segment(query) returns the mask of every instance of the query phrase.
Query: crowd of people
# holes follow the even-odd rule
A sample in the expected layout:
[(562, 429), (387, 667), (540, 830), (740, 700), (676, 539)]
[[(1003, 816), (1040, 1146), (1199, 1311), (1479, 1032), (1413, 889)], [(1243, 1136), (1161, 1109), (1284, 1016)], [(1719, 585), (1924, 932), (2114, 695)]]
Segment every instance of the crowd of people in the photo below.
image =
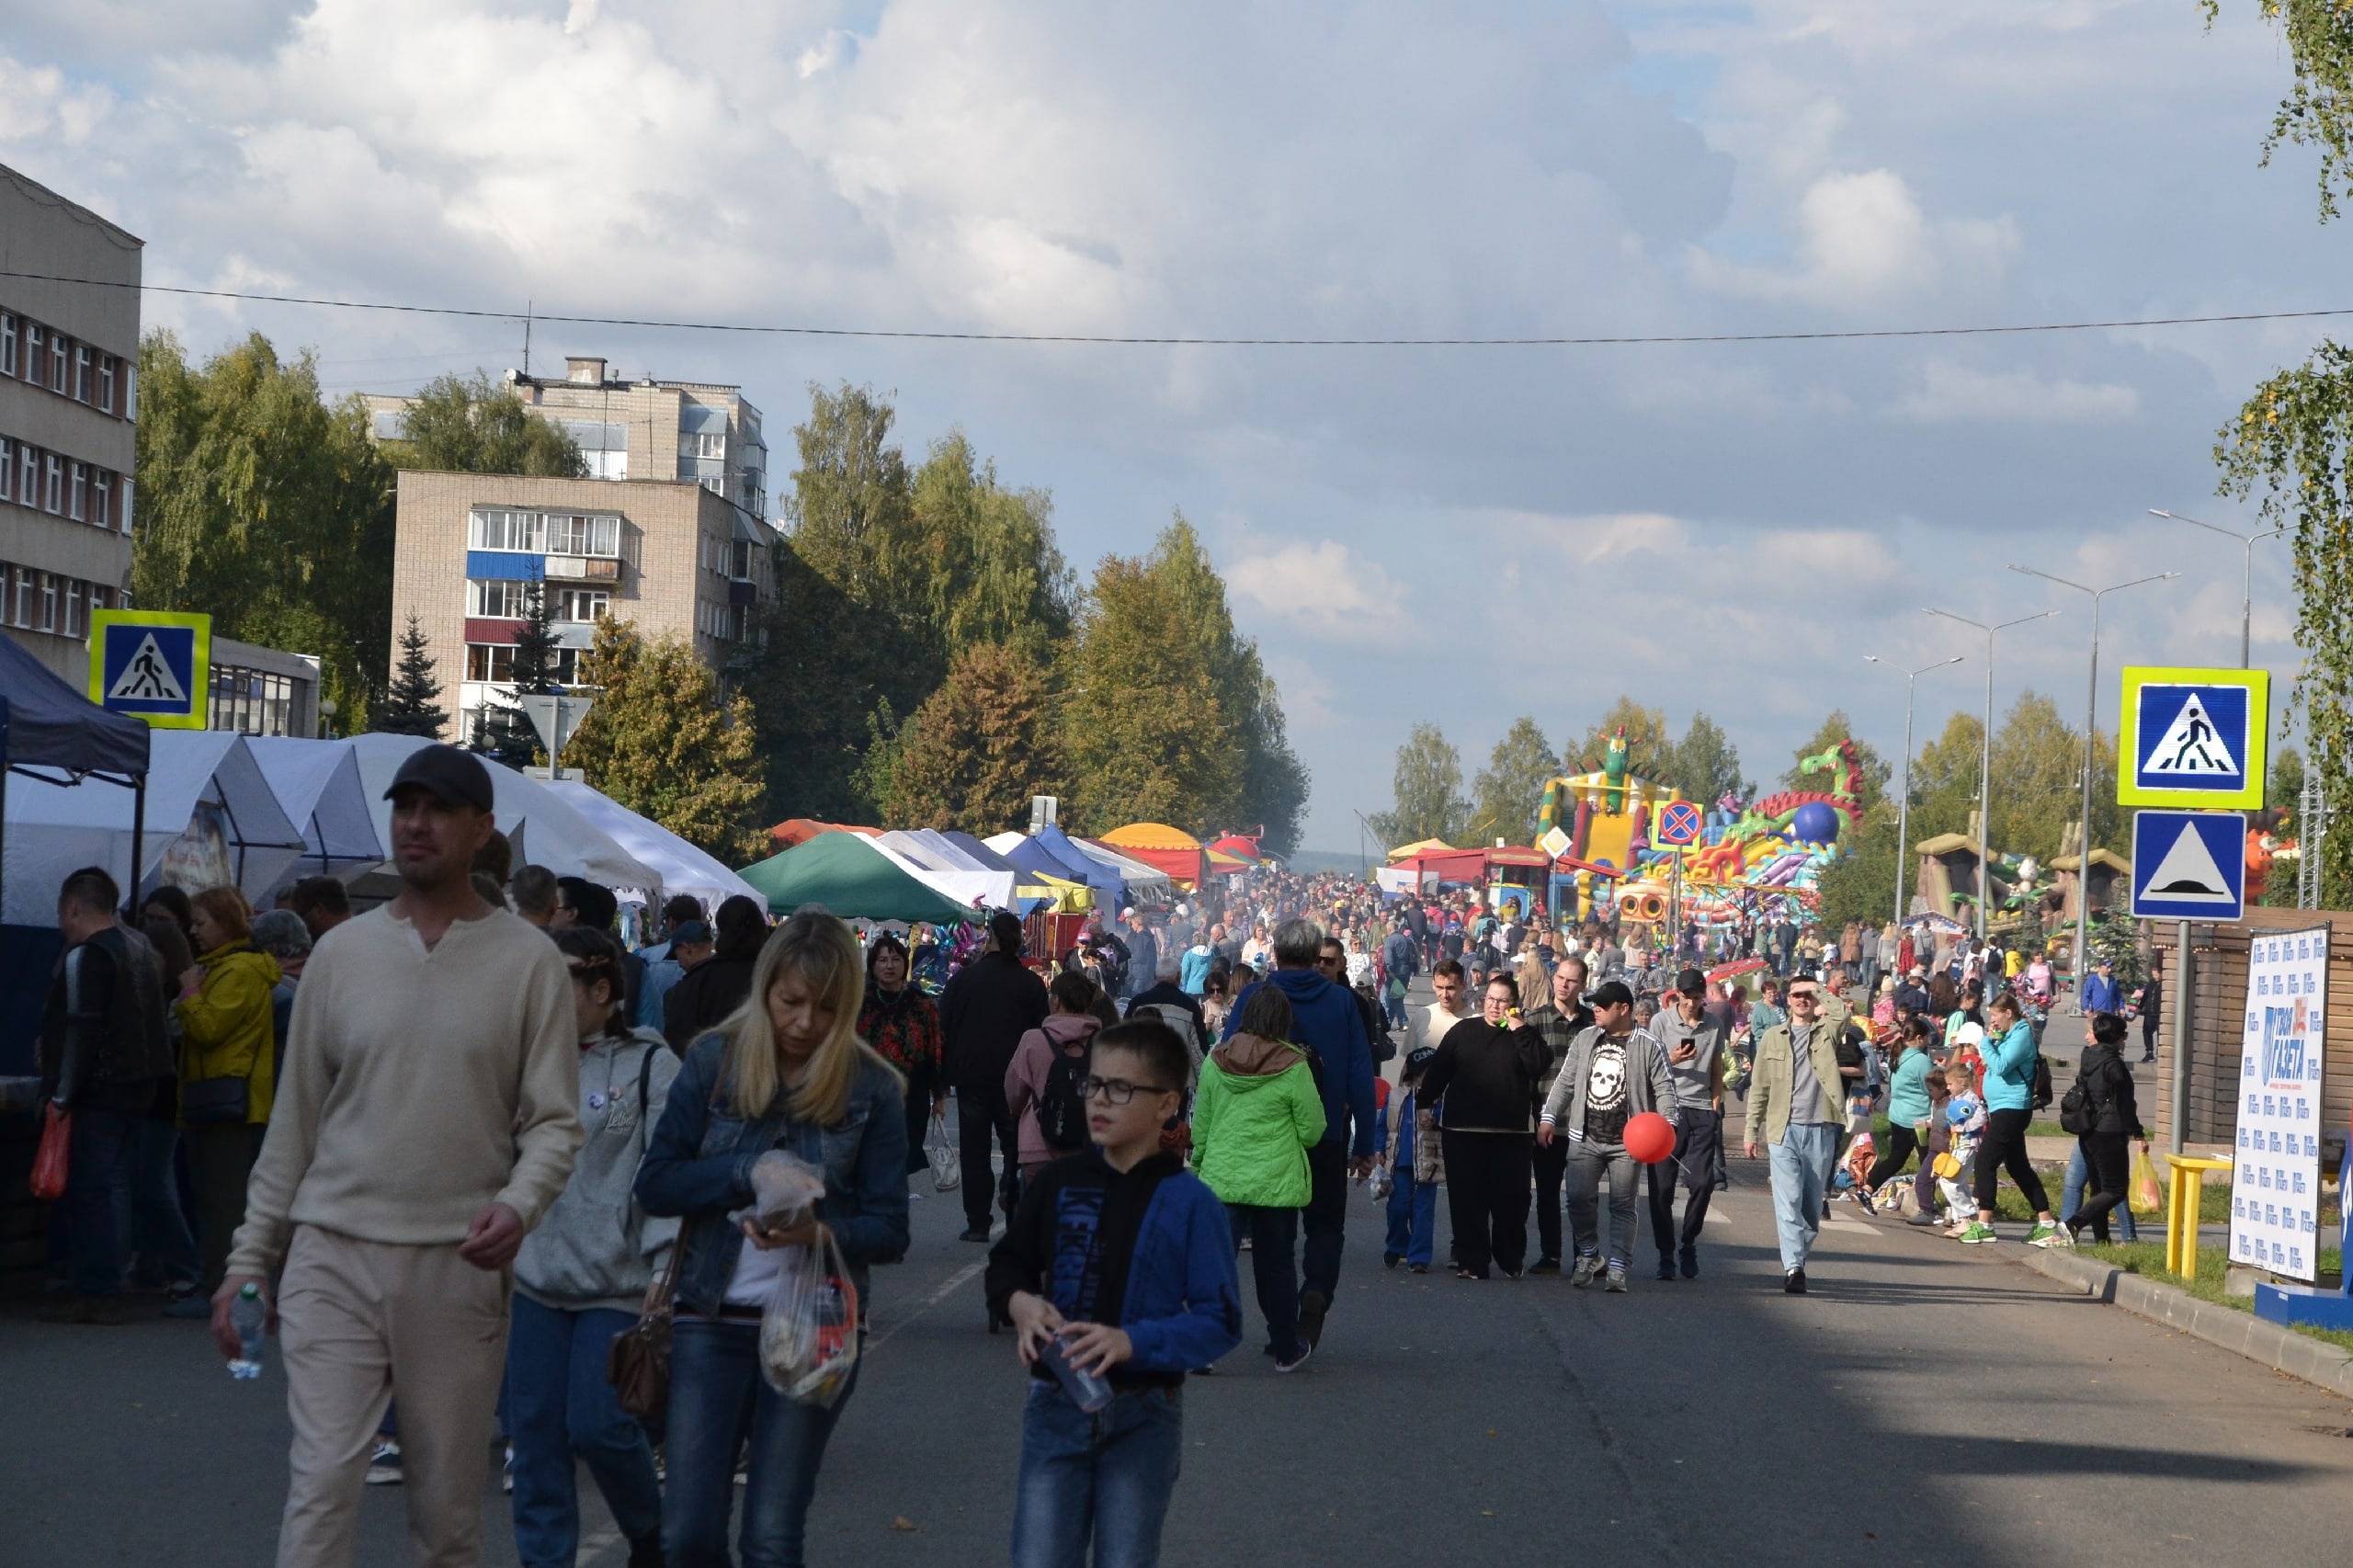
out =
[[(662, 939), (629, 950), (611, 889), (510, 861), (480, 761), (437, 745), (406, 760), (390, 786), (395, 897), (356, 915), (339, 881), (306, 878), (260, 914), (233, 887), (154, 890), (129, 918), (107, 872), (78, 870), (60, 889), (61, 960), (42, 1039), (47, 1093), (72, 1119), (61, 1321), (119, 1324), (142, 1290), (170, 1316), (208, 1317), (224, 1356), (239, 1355), (238, 1300), (264, 1301), (281, 1345), (293, 1427), (279, 1562), (348, 1562), (365, 1483), (402, 1481), (421, 1562), (476, 1561), (488, 1465), (503, 1440), (520, 1560), (569, 1564), (580, 1548), (575, 1463), (586, 1466), (637, 1563), (723, 1563), (739, 1482), (743, 1560), (796, 1563), (829, 1437), (855, 1396), (857, 1370), (822, 1400), (784, 1392), (764, 1373), (763, 1317), (797, 1272), (837, 1257), (853, 1327), (871, 1313), (870, 1270), (907, 1252), (911, 1175), (927, 1166), (961, 1192), (965, 1241), (985, 1247), (985, 1318), (1029, 1370), (1012, 1554), (1018, 1564), (1153, 1561), (1183, 1446), (1180, 1388), (1241, 1343), (1243, 1251), (1275, 1371), (1297, 1372), (1323, 1344), (1338, 1299), (1352, 1184), (1383, 1199), (1383, 1266), (1429, 1271), (1445, 1189), (1449, 1269), (1465, 1282), (1565, 1273), (1572, 1287), (1626, 1292), (1645, 1211), (1659, 1280), (1696, 1280), (1711, 1199), (1727, 1185), (1726, 1103), (1742, 1101), (1745, 1153), (1768, 1159), (1786, 1289), (1795, 1294), (1843, 1159), (1883, 1101), (1890, 1131), (1851, 1185), (1855, 1199), (1982, 1242), (2003, 1172), (2037, 1209), (2039, 1245), (2120, 1221), (2127, 1144), (2140, 1133), (2120, 1015), (2101, 1010), (2080, 1074), (2082, 1199), (2058, 1222), (2023, 1147), (2038, 1089), (2037, 961), (1972, 944), (1850, 930), (1836, 942), (1788, 922), (1664, 934), (1628, 921), (1554, 926), (1463, 892), (1401, 900), (1351, 879), (1266, 872), (1156, 908), (1097, 918), (1061, 953), (1030, 952), (1033, 926), (1001, 912), (957, 965), (946, 932), (858, 930), (829, 913), (671, 899), (646, 922)], [(823, 1178), (814, 1211), (786, 1223), (755, 1210), (754, 1165), (781, 1150)], [(667, 1338), (665, 1396), (624, 1409), (616, 1346)], [(1630, 1128), (1653, 1116), (1672, 1125), (1672, 1148), (1637, 1158)]]

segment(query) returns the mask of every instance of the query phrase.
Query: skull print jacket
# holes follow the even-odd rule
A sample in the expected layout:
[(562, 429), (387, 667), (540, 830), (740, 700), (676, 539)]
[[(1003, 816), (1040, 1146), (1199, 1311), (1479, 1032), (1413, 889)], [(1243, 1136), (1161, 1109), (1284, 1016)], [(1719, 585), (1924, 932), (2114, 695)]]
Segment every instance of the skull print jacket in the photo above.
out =
[[(1624, 1109), (1626, 1118), (1654, 1111), (1674, 1123), (1677, 1119), (1677, 1098), (1663, 1046), (1649, 1032), (1637, 1027), (1623, 1038)], [(1567, 1050), (1543, 1105), (1542, 1121), (1563, 1129), (1573, 1142), (1584, 1141), (1595, 1052), (1605, 1033), (1597, 1025), (1583, 1030)]]

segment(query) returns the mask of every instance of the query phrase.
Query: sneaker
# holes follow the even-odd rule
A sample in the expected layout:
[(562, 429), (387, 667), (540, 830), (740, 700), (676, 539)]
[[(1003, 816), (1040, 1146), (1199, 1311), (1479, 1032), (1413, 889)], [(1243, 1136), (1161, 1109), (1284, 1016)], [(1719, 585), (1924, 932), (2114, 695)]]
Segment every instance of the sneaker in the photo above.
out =
[(1626, 1267), (1613, 1261), (1607, 1269), (1605, 1290), (1611, 1293), (1626, 1293), (1628, 1287)]
[(1423, 1264), (1412, 1264), (1407, 1266), (1410, 1273), (1419, 1275), (1426, 1275), (1428, 1271), (1428, 1265)]
[(1680, 1277), (1685, 1279), (1694, 1279), (1699, 1277), (1696, 1246), (1686, 1245), (1679, 1249), (1678, 1263)]
[(1675, 1262), (1671, 1257), (1661, 1257), (1656, 1267), (1655, 1278), (1664, 1281), (1672, 1281), (1677, 1278)]
[(404, 1482), (400, 1444), (394, 1439), (379, 1440), (372, 1449), (365, 1479), (367, 1485), (386, 1485), (400, 1484)]
[(1601, 1261), (1597, 1256), (1585, 1255), (1577, 1258), (1571, 1279), (1573, 1287), (1581, 1289), (1588, 1285), (1602, 1269)]
[(1805, 1273), (1802, 1267), (1788, 1270), (1785, 1278), (1784, 1290), (1786, 1294), (1802, 1295), (1808, 1293), (1808, 1286)]
[(1917, 1228), (1933, 1228), (1938, 1225), (1938, 1218), (1932, 1213), (1923, 1211), (1914, 1215), (1905, 1221), (1906, 1225)]
[(1401, 1255), (1385, 1251), (1383, 1255), (1383, 1268), (1394, 1269), (1401, 1261)]
[(1314, 1346), (1310, 1343), (1302, 1339), (1294, 1355), (1287, 1358), (1279, 1356), (1275, 1358), (1274, 1370), (1278, 1373), (1290, 1373), (1301, 1368), (1312, 1356)]
[(1237, 1252), (1250, 1252), (1254, 1250), (1254, 1238), (1245, 1235), (1238, 1244)]
[(1972, 1221), (1961, 1232), (1957, 1239), (1964, 1244), (1980, 1244), (1998, 1241), (1998, 1236), (1991, 1226), (1981, 1221)]
[(514, 1489), (514, 1449), (511, 1442), (505, 1445), (502, 1467), (502, 1491), (510, 1494)]
[(2072, 1234), (2055, 1223), (2039, 1221), (2033, 1226), (2027, 1240), (2027, 1244), (2048, 1249), (2070, 1250), (2075, 1244)]
[(961, 1234), (960, 1239), (965, 1242), (985, 1244), (991, 1240), (992, 1231), (986, 1223), (969, 1225)]
[(1302, 1292), (1300, 1302), (1298, 1333), (1301, 1339), (1312, 1348), (1319, 1345), (1329, 1304), (1329, 1299), (1321, 1290), (1310, 1290)]
[(176, 1320), (209, 1320), (211, 1315), (211, 1305), (208, 1299), (193, 1290), (183, 1293), (173, 1293), (162, 1310), (162, 1316)]
[(1562, 1271), (1561, 1260), (1554, 1257), (1540, 1257), (1527, 1271), (1533, 1275), (1559, 1275)]

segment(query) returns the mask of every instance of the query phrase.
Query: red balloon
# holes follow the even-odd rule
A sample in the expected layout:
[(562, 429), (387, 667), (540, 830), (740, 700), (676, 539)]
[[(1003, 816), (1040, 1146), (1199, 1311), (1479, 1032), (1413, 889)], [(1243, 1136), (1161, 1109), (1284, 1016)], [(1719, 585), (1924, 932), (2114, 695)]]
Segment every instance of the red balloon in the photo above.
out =
[(1630, 1156), (1643, 1165), (1655, 1165), (1669, 1158), (1673, 1153), (1676, 1139), (1676, 1127), (1657, 1112), (1645, 1112), (1631, 1117), (1624, 1129), (1623, 1143)]

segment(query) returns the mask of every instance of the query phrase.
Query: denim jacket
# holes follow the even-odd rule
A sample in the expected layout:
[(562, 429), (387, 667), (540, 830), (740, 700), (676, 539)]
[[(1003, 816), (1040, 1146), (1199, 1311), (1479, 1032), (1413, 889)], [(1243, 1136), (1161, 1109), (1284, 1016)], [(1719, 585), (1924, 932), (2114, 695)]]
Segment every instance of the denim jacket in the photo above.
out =
[(681, 1216), (681, 1252), (675, 1305), (684, 1312), (716, 1316), (745, 1239), (724, 1216), (752, 1200), (751, 1168), (759, 1154), (778, 1147), (824, 1166), (827, 1184), (820, 1212), (849, 1265), (862, 1304), (867, 1299), (869, 1266), (901, 1261), (910, 1245), (906, 1171), (907, 1141), (901, 1088), (890, 1069), (874, 1060), (861, 1060), (846, 1117), (832, 1127), (797, 1121), (783, 1095), (760, 1117), (745, 1119), (725, 1105), (719, 1083), (725, 1039), (714, 1031), (697, 1040), (688, 1050), (636, 1177), (635, 1195), (647, 1214)]

